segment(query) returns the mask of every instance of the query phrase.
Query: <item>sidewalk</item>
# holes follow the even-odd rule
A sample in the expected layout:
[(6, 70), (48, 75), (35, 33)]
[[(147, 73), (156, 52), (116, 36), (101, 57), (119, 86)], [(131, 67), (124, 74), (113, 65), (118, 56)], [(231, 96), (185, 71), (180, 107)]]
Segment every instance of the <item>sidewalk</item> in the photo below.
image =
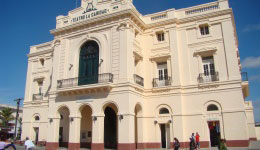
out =
[[(251, 142), (249, 148), (228, 148), (228, 150), (260, 150), (260, 141), (254, 141), (256, 142)], [(24, 150), (24, 146), (16, 145), (17, 150)], [(45, 147), (38, 147), (34, 150), (45, 150)], [(202, 149), (199, 150), (219, 150), (216, 148), (207, 149), (202, 148)], [(151, 150), (167, 150), (165, 149), (148, 149)], [(67, 148), (61, 148), (58, 150), (67, 150)], [(79, 150), (88, 150), (90, 149), (82, 148)], [(190, 150), (188, 149), (179, 149), (182, 150)], [(104, 149), (107, 150), (109, 149)]]

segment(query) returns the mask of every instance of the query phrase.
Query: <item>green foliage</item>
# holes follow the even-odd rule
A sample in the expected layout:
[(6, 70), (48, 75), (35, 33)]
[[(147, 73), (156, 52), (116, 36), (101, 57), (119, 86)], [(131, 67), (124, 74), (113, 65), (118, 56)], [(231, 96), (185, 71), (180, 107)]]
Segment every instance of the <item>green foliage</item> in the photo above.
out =
[(13, 115), (12, 114), (13, 112), (11, 108), (5, 108), (1, 111), (0, 112), (0, 118), (2, 121), (2, 127), (7, 128), (8, 127), (8, 123), (13, 120), (15, 119)]

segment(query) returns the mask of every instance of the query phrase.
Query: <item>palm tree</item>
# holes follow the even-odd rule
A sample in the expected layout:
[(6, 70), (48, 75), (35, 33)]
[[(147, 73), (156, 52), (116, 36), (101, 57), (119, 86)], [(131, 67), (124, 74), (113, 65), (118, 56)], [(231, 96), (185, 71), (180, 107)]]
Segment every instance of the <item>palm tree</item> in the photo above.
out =
[(14, 116), (12, 114), (13, 112), (11, 108), (5, 108), (1, 111), (0, 112), (0, 118), (2, 121), (2, 127), (7, 128), (8, 127), (8, 123), (13, 120), (14, 120)]

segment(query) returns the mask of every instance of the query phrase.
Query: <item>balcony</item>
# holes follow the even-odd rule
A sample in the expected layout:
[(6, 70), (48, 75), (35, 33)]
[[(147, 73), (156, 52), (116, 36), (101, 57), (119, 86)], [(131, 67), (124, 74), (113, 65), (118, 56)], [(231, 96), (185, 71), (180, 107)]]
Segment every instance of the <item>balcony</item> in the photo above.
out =
[(43, 100), (43, 94), (41, 93), (37, 94), (33, 94), (33, 101), (36, 101)]
[(79, 86), (93, 84), (106, 83), (111, 82), (112, 84), (113, 80), (113, 74), (109, 73), (106, 73), (102, 74), (97, 75), (99, 76), (86, 77), (82, 77), (72, 78), (68, 79), (60, 80), (57, 81), (58, 85), (57, 88), (60, 89), (58, 88), (63, 88)]
[(170, 86), (172, 81), (171, 78), (172, 77), (165, 76), (164, 77), (156, 78), (153, 79), (153, 87), (163, 87)]
[(244, 98), (248, 97), (249, 95), (249, 87), (248, 80), (248, 76), (247, 72), (242, 72), (241, 75), (242, 85), (242, 89)]
[(105, 74), (100, 74), (96, 76), (86, 77), (81, 77), (66, 79), (57, 81), (57, 86), (58, 92), (64, 92), (67, 94), (65, 95), (72, 94), (77, 94), (78, 92), (82, 94), (83, 93), (87, 93), (92, 92), (98, 90), (98, 91), (103, 90), (107, 91), (107, 90), (111, 88), (108, 88), (110, 83), (113, 83), (113, 74), (109, 73), (103, 73)]
[(144, 79), (138, 75), (134, 74), (134, 79), (135, 83), (141, 86), (144, 86)]
[(203, 73), (199, 74), (198, 79), (198, 83), (205, 83), (219, 81), (219, 73), (217, 72), (210, 72), (210, 73), (206, 75), (207, 74)]

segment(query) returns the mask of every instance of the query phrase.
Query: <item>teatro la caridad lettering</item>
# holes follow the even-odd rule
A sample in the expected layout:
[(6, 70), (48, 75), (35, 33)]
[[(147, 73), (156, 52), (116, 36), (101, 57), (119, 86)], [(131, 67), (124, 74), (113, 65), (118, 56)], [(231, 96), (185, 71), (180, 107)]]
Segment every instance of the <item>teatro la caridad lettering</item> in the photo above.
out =
[(67, 16), (60, 15), (56, 19), (56, 28), (50, 31), (55, 38), (51, 41), (30, 47), (30, 51), (28, 55), (28, 65), (23, 114), (22, 140), (28, 137), (36, 143), (46, 146), (46, 150), (57, 150), (61, 147), (66, 147), (70, 150), (78, 150), (84, 147), (92, 150), (115, 149), (121, 150), (173, 148), (174, 137), (178, 138), (182, 148), (188, 148), (191, 134), (198, 132), (200, 136), (201, 148), (218, 147), (220, 138), (225, 139), (228, 147), (248, 147), (250, 141), (256, 140), (252, 102), (244, 99), (249, 96), (249, 85), (246, 73), (241, 72), (241, 67), (238, 48), (238, 43), (233, 13), (227, 0), (217, 0), (213, 2), (182, 9), (171, 9), (143, 16), (134, 6), (132, 0), (81, 0), (81, 6), (68, 12)]

